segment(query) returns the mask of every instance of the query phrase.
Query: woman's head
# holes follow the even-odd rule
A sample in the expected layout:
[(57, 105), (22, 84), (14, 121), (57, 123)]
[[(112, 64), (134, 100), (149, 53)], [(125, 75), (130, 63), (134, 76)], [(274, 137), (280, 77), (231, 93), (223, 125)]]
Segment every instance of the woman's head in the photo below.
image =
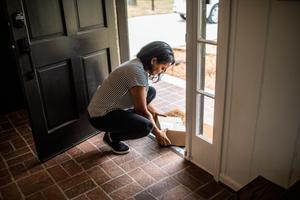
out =
[(160, 41), (155, 41), (146, 45), (141, 49), (137, 55), (137, 56), (141, 61), (146, 71), (150, 74), (150, 78), (155, 79), (153, 78), (157, 78), (157, 82), (160, 78), (160, 75), (166, 71), (169, 66), (175, 63), (174, 54), (172, 49), (167, 43)]

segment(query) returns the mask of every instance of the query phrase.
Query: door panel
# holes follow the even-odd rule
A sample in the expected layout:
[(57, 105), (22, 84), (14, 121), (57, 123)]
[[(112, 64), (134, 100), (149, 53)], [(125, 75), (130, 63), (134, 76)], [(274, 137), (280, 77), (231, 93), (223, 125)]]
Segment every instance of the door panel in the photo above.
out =
[(83, 31), (84, 30), (93, 29), (95, 28), (106, 27), (105, 12), (103, 5), (103, 2), (98, 0), (89, 0), (89, 3), (86, 3), (86, 0), (78, 0), (76, 1), (77, 5), (77, 10), (79, 21), (79, 30)]
[[(40, 91), (43, 101), (43, 108), (45, 111), (46, 116), (47, 128), (49, 133), (58, 127), (62, 127), (63, 124), (67, 124), (72, 121), (78, 119), (78, 114), (75, 91), (74, 82), (72, 74), (72, 69), (69, 62), (63, 62), (37, 69), (38, 81), (40, 84)], [(56, 87), (59, 85), (61, 87)], [(58, 115), (56, 114), (61, 113)]]
[[(57, 0), (49, 0), (45, 1), (33, 0), (24, 0), (23, 3), (24, 10), (26, 10), (26, 18), (29, 32), (31, 41), (38, 39), (45, 38), (49, 39), (49, 38), (61, 35), (66, 35), (65, 30), (65, 26), (64, 21), (62, 17), (63, 16), (62, 9), (62, 4)], [(45, 12), (45, 8), (46, 8), (52, 12)]]
[(86, 108), (90, 99), (97, 87), (104, 79), (119, 63), (119, 58), (117, 48), (116, 18), (114, 1), (108, 0), (91, 0), (87, 3), (82, 0), (48, 0), (43, 2), (36, 0), (6, 0), (6, 4), (12, 25), (15, 12), (24, 12), (26, 26), (22, 27), (12, 26), (12, 34), (15, 41), (25, 38), (29, 42), (30, 48), (25, 48), (21, 45), (17, 46), (16, 56), (19, 61), (25, 95), (27, 102), (35, 144), (39, 158), (45, 160), (91, 136), (95, 130), (88, 124)]
[(109, 56), (107, 52), (107, 50), (101, 50), (101, 51), (88, 55), (82, 58), (82, 61), (86, 79), (86, 83), (88, 93), (87, 98), (88, 96), (88, 101), (91, 99), (99, 84), (100, 83), (102, 83), (104, 79), (108, 76), (110, 69), (108, 61)]

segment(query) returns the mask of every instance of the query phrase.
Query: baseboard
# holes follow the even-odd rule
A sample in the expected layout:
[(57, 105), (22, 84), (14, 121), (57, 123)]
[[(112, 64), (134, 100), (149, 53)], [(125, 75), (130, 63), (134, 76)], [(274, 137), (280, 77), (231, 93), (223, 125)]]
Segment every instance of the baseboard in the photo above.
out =
[(228, 176), (224, 174), (221, 173), (219, 177), (219, 181), (231, 188), (235, 191), (238, 191), (241, 187), (242, 189), (242, 185), (238, 183), (234, 180)]

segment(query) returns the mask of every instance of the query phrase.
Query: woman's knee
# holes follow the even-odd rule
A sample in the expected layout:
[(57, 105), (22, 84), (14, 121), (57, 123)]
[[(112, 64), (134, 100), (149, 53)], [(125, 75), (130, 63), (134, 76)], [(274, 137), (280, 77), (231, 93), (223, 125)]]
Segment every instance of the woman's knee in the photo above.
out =
[(93, 126), (92, 127), (99, 130), (100, 129), (99, 124), (97, 121), (97, 119), (95, 118), (88, 117), (88, 119), (89, 123)]
[(153, 129), (154, 127), (152, 123), (150, 123), (152, 122), (148, 120), (144, 122), (143, 125), (143, 130), (141, 131), (143, 135), (143, 136), (147, 136)]
[(154, 99), (156, 96), (156, 89), (154, 87), (150, 86), (149, 86), (147, 94), (147, 104), (149, 104), (153, 99), (154, 101)]

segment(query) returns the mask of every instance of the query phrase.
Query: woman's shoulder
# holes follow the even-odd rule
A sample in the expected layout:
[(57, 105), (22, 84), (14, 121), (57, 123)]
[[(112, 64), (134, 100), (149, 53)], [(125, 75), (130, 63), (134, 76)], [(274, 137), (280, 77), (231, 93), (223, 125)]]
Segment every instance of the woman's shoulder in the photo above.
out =
[(123, 63), (119, 66), (120, 69), (118, 70), (123, 70), (129, 72), (143, 72), (144, 70), (143, 66), (140, 60), (136, 58), (137, 59), (133, 59)]
[(120, 67), (139, 67), (139, 68), (143, 66), (141, 61), (137, 58), (134, 58), (134, 59), (127, 61), (121, 64)]

